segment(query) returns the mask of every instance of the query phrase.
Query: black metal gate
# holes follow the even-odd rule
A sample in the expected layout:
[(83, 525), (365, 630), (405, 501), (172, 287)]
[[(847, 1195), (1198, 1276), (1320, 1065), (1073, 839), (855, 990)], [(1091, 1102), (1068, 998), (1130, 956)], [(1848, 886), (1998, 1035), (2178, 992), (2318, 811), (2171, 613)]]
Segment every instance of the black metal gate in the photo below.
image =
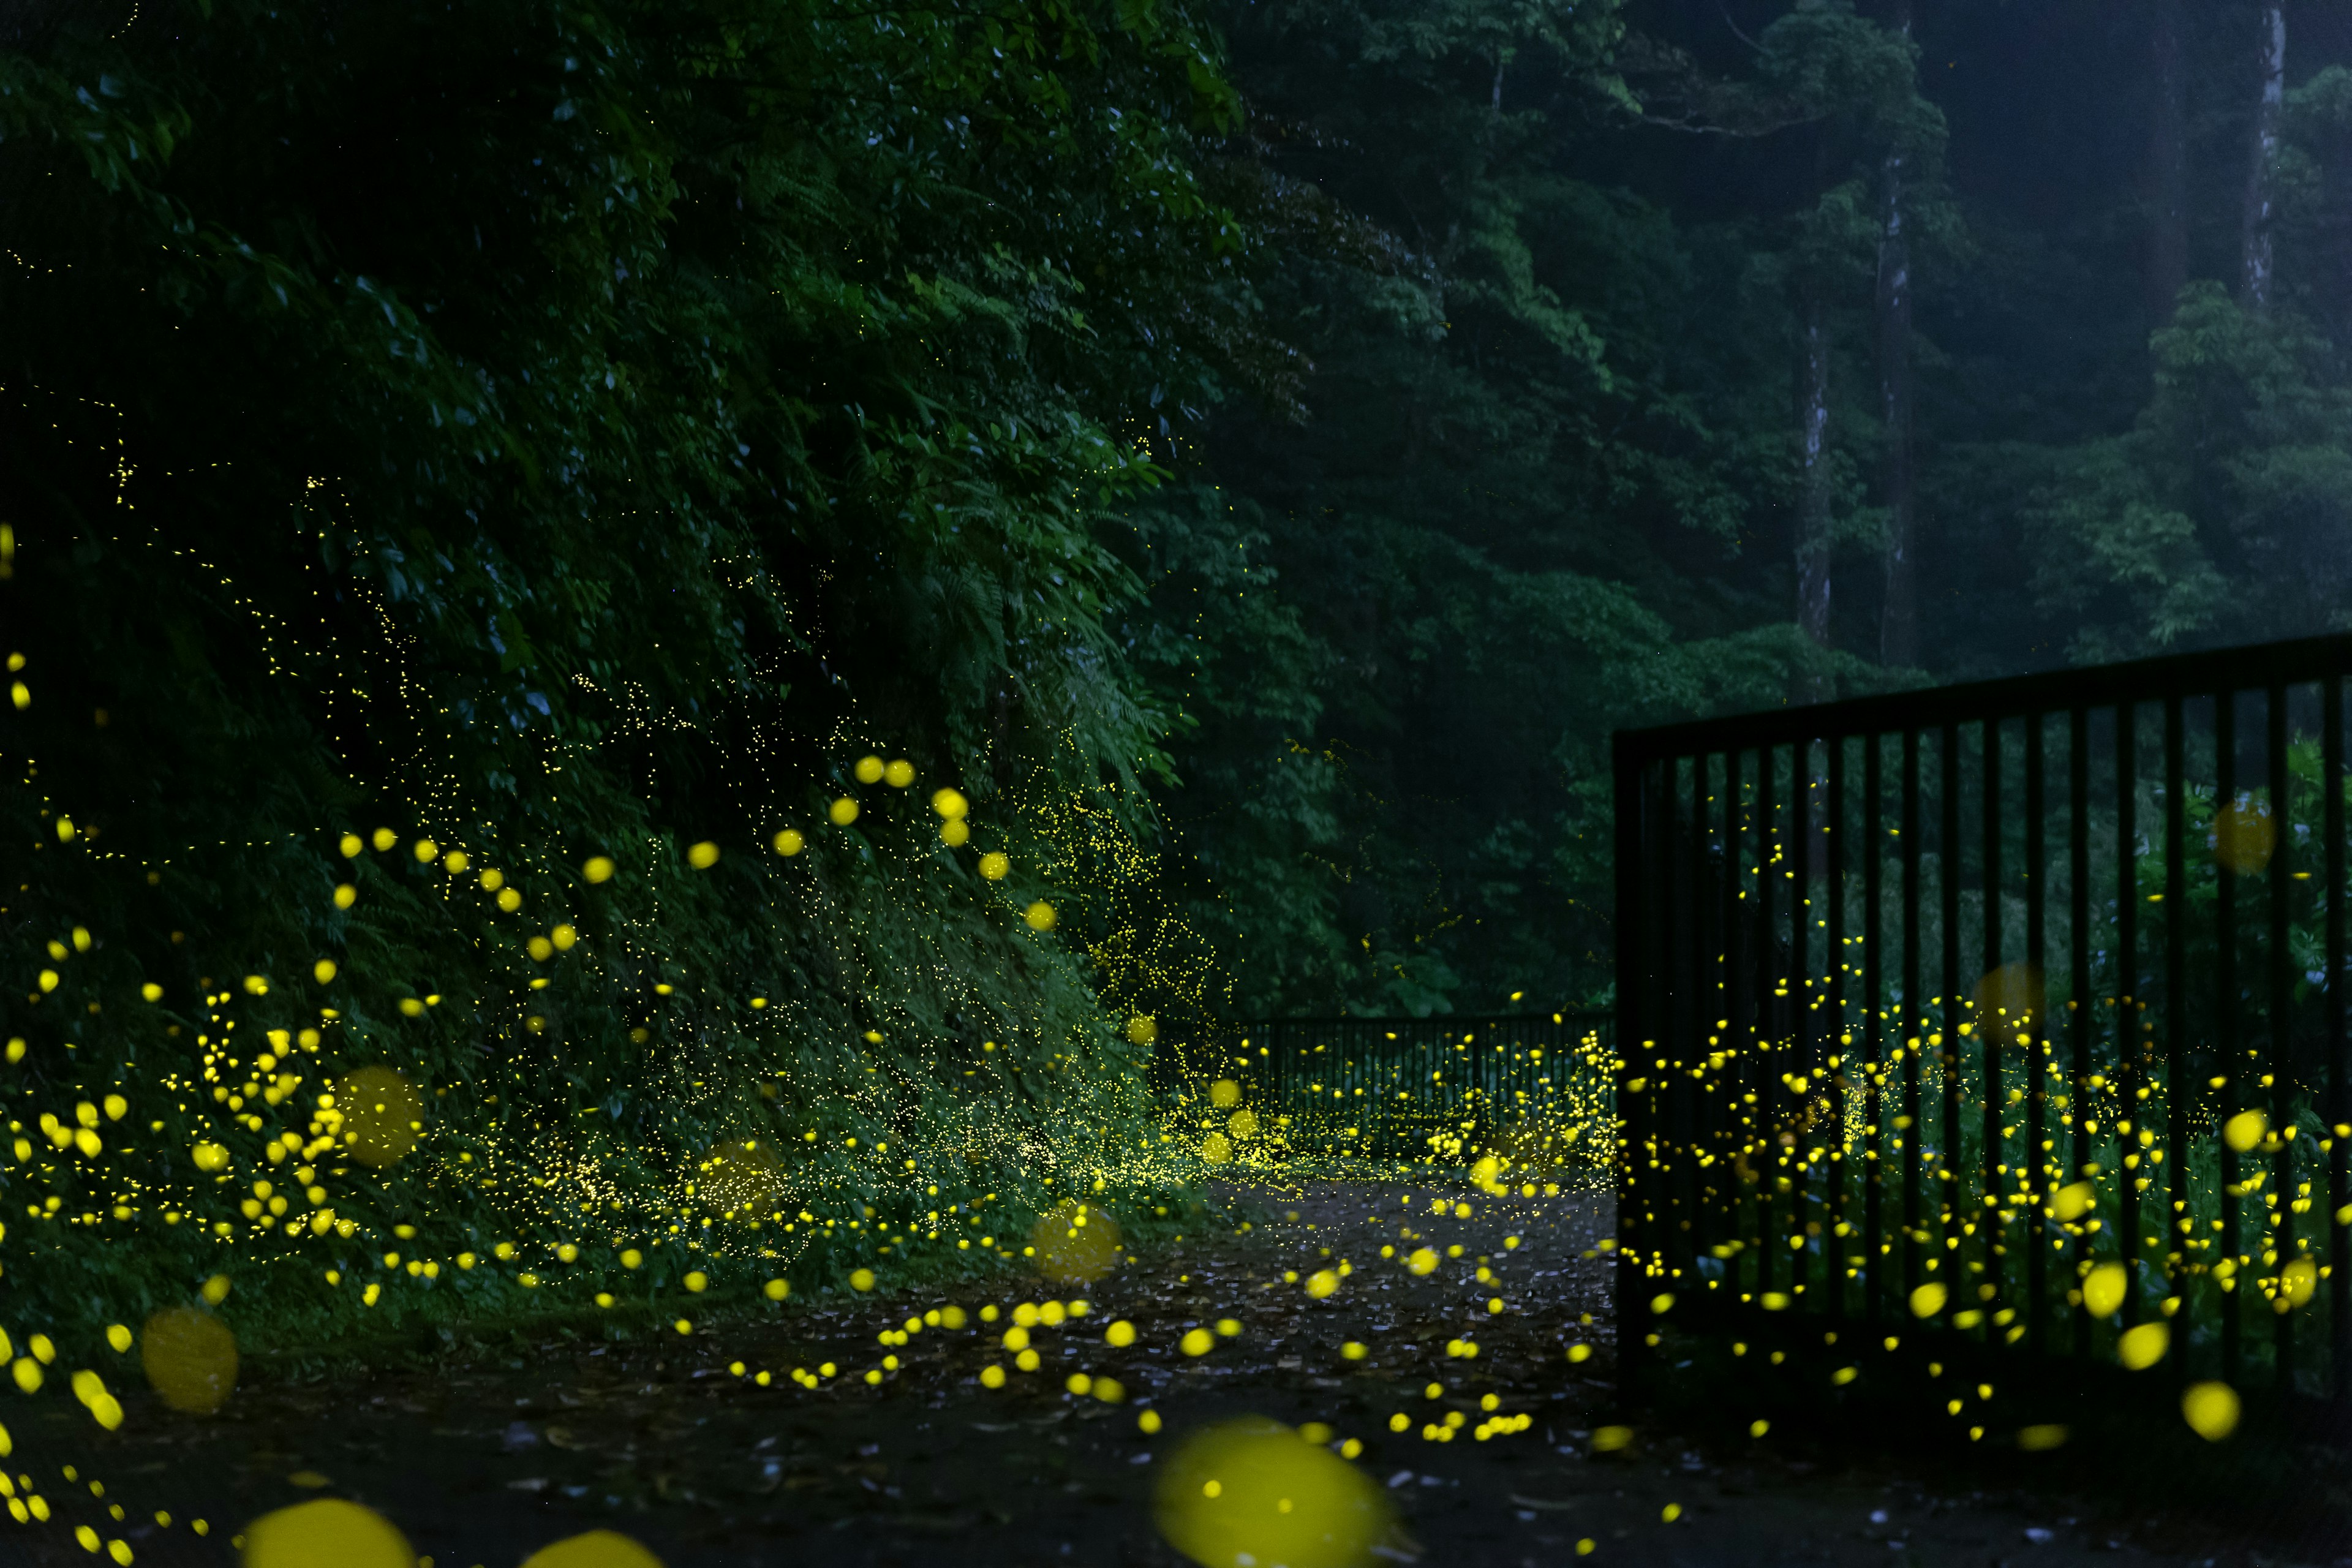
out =
[(1612, 1017), (1606, 1010), (1583, 1009), (1520, 1016), (1485, 1017), (1278, 1019), (1230, 1026), (1205, 1054), (1196, 1050), (1185, 1062), (1182, 1081), (1168, 1086), (1207, 1135), (1225, 1134), (1230, 1148), (1261, 1138), (1295, 1149), (1418, 1163), (1467, 1163), (1491, 1152), (1525, 1169), (1607, 1168), (1613, 1080)]
[(2344, 686), (2352, 638), (2329, 638), (2126, 664), (1618, 734), (1620, 1349), (1637, 1363), (1670, 1310), (1717, 1321), (1771, 1312), (1968, 1336), (1987, 1351), (2121, 1363), (2147, 1375), (2341, 1398), (2352, 1363), (2347, 1180)]

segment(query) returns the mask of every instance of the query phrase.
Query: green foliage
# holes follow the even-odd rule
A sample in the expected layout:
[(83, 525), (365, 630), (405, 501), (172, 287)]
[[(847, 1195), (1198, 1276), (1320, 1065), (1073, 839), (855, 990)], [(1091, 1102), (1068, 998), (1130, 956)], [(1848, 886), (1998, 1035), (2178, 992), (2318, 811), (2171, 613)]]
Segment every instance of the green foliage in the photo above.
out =
[[(1074, 809), (1132, 826), (1169, 716), (1131, 676), (1108, 617), (1142, 590), (1103, 531), (1158, 476), (1138, 441), (1155, 401), (1197, 404), (1249, 332), (1234, 223), (1192, 167), (1192, 138), (1232, 119), (1213, 40), (1181, 5), (973, 3), (857, 16), (818, 5), (510, 2), (449, 16), (402, 7), (152, 6), (118, 32), (40, 16), (0, 56), (0, 173), (15, 216), (0, 305), (15, 574), (0, 589), (33, 704), (8, 719), (6, 1031), (28, 1037), (21, 1118), (116, 1089), (134, 1102), (105, 1163), (42, 1156), (41, 1183), (145, 1246), (100, 1295), (71, 1280), (94, 1254), (44, 1238), (11, 1282), (74, 1316), (176, 1297), (227, 1248), (198, 1229), (262, 1170), (261, 1131), (221, 1130), (194, 1038), (322, 1024), (321, 1053), (284, 1050), (302, 1087), (264, 1121), (274, 1142), (343, 1068), (382, 1059), (420, 1081), (432, 1111), (425, 1148), (390, 1173), (344, 1172), (334, 1199), (367, 1237), (413, 1219), (434, 1248), (693, 1223), (696, 1162), (724, 1139), (782, 1141), (792, 1202), (891, 1202), (917, 1178), (968, 1201), (1110, 1163), (1142, 1115), (1134, 1049), (1105, 1026), (1087, 970), (1019, 912), (1045, 897), (1083, 942), (1103, 888), (1054, 879)], [(973, 800), (971, 849), (941, 847), (928, 795), (951, 783)], [(866, 749), (914, 761), (915, 790), (854, 786), (846, 768)], [(238, 1186), (194, 1180), (186, 1151), (209, 1128), (233, 1148)], [(40, 944), (76, 925), (97, 939), (44, 993)], [(772, 1233), (710, 1244), (730, 1268), (806, 1251)], [(252, 1261), (350, 1246), (238, 1227)], [(382, 825), (402, 847), (344, 869), (336, 836)], [(465, 876), (407, 853), (420, 837), (471, 857)], [(562, 921), (580, 946), (541, 960), (526, 944)], [(1011, 853), (1006, 883), (975, 874), (980, 848)], [(509, 915), (476, 877), (488, 868), (522, 900)], [(828, 800), (864, 797), (854, 828), (826, 823)], [(788, 826), (810, 846), (786, 861), (767, 846)]]
[[(1834, 250), (1847, 274), (1865, 266), (1872, 222), (1866, 186), (1845, 181), (1818, 200), (1709, 220), (1607, 176), (1645, 107), (1618, 67), (1631, 58), (1646, 93), (1696, 68), (1626, 37), (1617, 11), (1469, 1), (1446, 6), (1284, 5), (1233, 13), (1234, 73), (1254, 115), (1251, 140), (1228, 144), (1222, 174), (1261, 249), (1253, 257), (1265, 321), (1312, 366), (1287, 421), (1233, 399), (1169, 462), (1191, 480), (1137, 510), (1154, 615), (1170, 632), (1153, 672), (1190, 725), (1171, 742), (1183, 787), (1167, 796), (1179, 897), (1226, 951), (1244, 1014), (1497, 1010), (1601, 995), (1609, 983), (1608, 731), (1625, 724), (1777, 702), (1818, 662), (1863, 689), (1883, 679), (1843, 654), (1812, 649), (1790, 626), (1785, 508), (1796, 478), (1785, 330), (1790, 270)], [(1752, 79), (1709, 100), (1722, 117), (1823, 130), (1869, 165), (1893, 142), (1932, 164), (1942, 121), (1910, 91), (1911, 48), (1840, 7), (1804, 7), (1773, 26)], [(1871, 454), (1855, 372), (1835, 453), (1841, 529), (1857, 549), (1876, 545), (1861, 478)]]

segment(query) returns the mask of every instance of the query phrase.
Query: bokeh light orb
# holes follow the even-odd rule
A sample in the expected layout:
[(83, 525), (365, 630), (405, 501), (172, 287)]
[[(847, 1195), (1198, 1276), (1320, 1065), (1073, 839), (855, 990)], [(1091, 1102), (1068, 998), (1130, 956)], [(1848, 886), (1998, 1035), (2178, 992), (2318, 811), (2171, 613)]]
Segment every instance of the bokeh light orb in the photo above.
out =
[(2208, 842), (2218, 866), (2236, 875), (2257, 875), (2268, 867), (2276, 847), (2276, 828), (2267, 801), (2242, 795), (2236, 803), (2215, 813)]
[(1104, 1209), (1077, 1200), (1067, 1200), (1039, 1217), (1031, 1232), (1030, 1242), (1041, 1279), (1062, 1284), (1088, 1284), (1111, 1271), (1118, 1263), (1121, 1236), (1118, 1224)]
[(403, 1534), (390, 1522), (366, 1507), (341, 1499), (318, 1499), (267, 1514), (246, 1527), (243, 1568), (415, 1568), (416, 1555)]
[(151, 1384), (167, 1405), (184, 1413), (204, 1415), (218, 1410), (234, 1390), (238, 1375), (238, 1351), (234, 1332), (215, 1316), (190, 1306), (160, 1310), (147, 1320), (140, 1336), (142, 1368)]
[(341, 1127), (352, 1159), (378, 1169), (396, 1163), (415, 1146), (424, 1105), (417, 1089), (397, 1070), (383, 1066), (368, 1066), (350, 1073), (335, 1085), (336, 1104), (342, 1116)]
[(612, 1531), (597, 1530), (553, 1542), (525, 1560), (521, 1568), (665, 1568), (660, 1559), (635, 1540)]
[(1391, 1516), (1384, 1493), (1370, 1479), (1327, 1448), (1307, 1442), (1295, 1430), (1265, 1417), (1248, 1416), (1206, 1427), (1185, 1439), (1161, 1473), (1154, 1500), (1157, 1522), (1171, 1546), (1204, 1568), (1360, 1568), (1375, 1561), (1374, 1549), (1391, 1531)]

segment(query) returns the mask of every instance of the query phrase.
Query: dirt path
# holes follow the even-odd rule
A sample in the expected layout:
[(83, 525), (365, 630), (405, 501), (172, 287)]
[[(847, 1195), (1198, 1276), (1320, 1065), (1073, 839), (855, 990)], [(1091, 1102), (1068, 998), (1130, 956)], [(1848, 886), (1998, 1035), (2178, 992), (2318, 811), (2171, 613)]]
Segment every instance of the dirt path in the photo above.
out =
[[(73, 1525), (129, 1541), (141, 1564), (226, 1564), (241, 1521), (309, 1496), (352, 1496), (394, 1519), (437, 1568), (508, 1568), (550, 1540), (600, 1526), (636, 1535), (676, 1568), (775, 1564), (1180, 1564), (1151, 1523), (1150, 1491), (1170, 1444), (1206, 1422), (1247, 1413), (1328, 1425), (1396, 1503), (1401, 1528), (1383, 1554), (1433, 1564), (1551, 1564), (1578, 1561), (1680, 1564), (2034, 1564), (2278, 1561), (2186, 1535), (2178, 1521), (2118, 1523), (2051, 1499), (1945, 1493), (1852, 1454), (1829, 1466), (1781, 1455), (1769, 1441), (1710, 1452), (1649, 1432), (1622, 1455), (1590, 1457), (1589, 1435), (1609, 1408), (1605, 1203), (1582, 1197), (1496, 1200), (1455, 1187), (1331, 1185), (1255, 1197), (1275, 1216), (1244, 1233), (1200, 1236), (1087, 1290), (1087, 1315), (1032, 1331), (1042, 1365), (1020, 1373), (982, 1307), (1014, 1307), (1022, 1293), (968, 1296), (963, 1330), (928, 1326), (887, 1348), (877, 1334), (949, 1301), (828, 1295), (775, 1320), (605, 1342), (570, 1340), (348, 1384), (250, 1384), (220, 1416), (194, 1423), (133, 1398), (123, 1431), (94, 1442), (83, 1414), (52, 1399), (21, 1407), (18, 1466), (68, 1439), (86, 1457), (75, 1478), (23, 1471), (57, 1516), (47, 1526), (0, 1524), (0, 1563), (89, 1563)], [(1128, 1396), (1118, 1405), (1066, 1392), (1072, 1373), (1118, 1379)], [(1225, 1320), (1241, 1329), (1196, 1359), (1178, 1348), (1185, 1332)], [(1351, 1272), (1328, 1300), (1313, 1300), (1297, 1279), (1346, 1260)], [(831, 1363), (835, 1374), (804, 1389), (789, 1373)], [(1500, 1415), (1525, 1428), (1477, 1440), (1477, 1427)], [(1425, 1277), (1403, 1260), (1423, 1246), (1440, 1257)], [(1107, 1324), (1133, 1323), (1131, 1346), (1106, 1345)], [(1457, 1414), (1453, 1441), (1422, 1434)], [(1008, 1370), (1006, 1387), (982, 1386), (989, 1365)], [(1165, 1423), (1157, 1436), (1139, 1428), (1145, 1409)], [(1571, 1366), (1567, 1346), (1601, 1347)]]

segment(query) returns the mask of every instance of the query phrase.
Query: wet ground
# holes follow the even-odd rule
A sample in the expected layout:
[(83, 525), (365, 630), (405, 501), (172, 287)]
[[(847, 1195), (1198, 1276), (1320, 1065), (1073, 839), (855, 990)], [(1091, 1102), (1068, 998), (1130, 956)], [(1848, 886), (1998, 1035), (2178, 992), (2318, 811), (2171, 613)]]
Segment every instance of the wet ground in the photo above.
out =
[[(1766, 1438), (1698, 1444), (1644, 1428), (1623, 1452), (1593, 1455), (1591, 1433), (1612, 1419), (1606, 1201), (1585, 1196), (1497, 1199), (1454, 1186), (1337, 1184), (1251, 1197), (1264, 1223), (1191, 1237), (1087, 1288), (961, 1296), (824, 1295), (767, 1318), (605, 1342), (574, 1337), (352, 1380), (250, 1377), (224, 1413), (193, 1421), (131, 1395), (122, 1431), (97, 1439), (81, 1411), (49, 1399), (18, 1407), (17, 1490), (41, 1493), (50, 1521), (0, 1525), (0, 1563), (88, 1563), (120, 1540), (142, 1564), (229, 1564), (242, 1521), (308, 1497), (349, 1496), (391, 1517), (434, 1568), (509, 1568), (548, 1542), (597, 1527), (629, 1532), (677, 1568), (776, 1564), (1180, 1564), (1152, 1522), (1152, 1487), (1172, 1443), (1209, 1422), (1246, 1413), (1326, 1426), (1393, 1503), (1399, 1523), (1379, 1555), (1432, 1564), (1879, 1564), (2273, 1563), (2294, 1560), (2232, 1528), (2143, 1512), (2121, 1519), (2095, 1501), (1916, 1474), (1857, 1441), (1831, 1452)], [(1086, 1300), (1086, 1315), (1031, 1330), (1039, 1368), (1020, 1373), (984, 1306), (1008, 1313), (1025, 1297)], [(969, 1314), (963, 1329), (928, 1325), (887, 1347), (877, 1335), (952, 1305)], [(1073, 1373), (1122, 1384), (1120, 1403), (1068, 1392)], [(1350, 1271), (1328, 1300), (1310, 1297), (1305, 1281), (1345, 1260)], [(1215, 1340), (1206, 1355), (1185, 1355), (1182, 1337), (1201, 1328)], [(1439, 1256), (1425, 1276), (1405, 1260), (1424, 1246)], [(68, 1442), (83, 1459), (69, 1478), (55, 1461)], [(1105, 1330), (1131, 1322), (1134, 1342), (1113, 1349)], [(73, 1533), (86, 1523), (101, 1544), (94, 1558)]]

